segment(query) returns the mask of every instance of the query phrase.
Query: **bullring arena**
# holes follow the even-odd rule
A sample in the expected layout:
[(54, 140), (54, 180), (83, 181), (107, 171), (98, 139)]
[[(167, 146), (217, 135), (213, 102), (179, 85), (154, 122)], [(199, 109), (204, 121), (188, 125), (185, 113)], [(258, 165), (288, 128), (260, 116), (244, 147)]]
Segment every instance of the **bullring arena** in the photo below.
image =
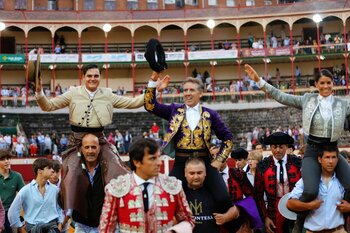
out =
[[(161, 42), (165, 51), (168, 69), (164, 72), (172, 77), (169, 86), (159, 97), (159, 101), (165, 103), (182, 102), (182, 83), (188, 77), (201, 78), (206, 87), (202, 99), (203, 105), (218, 111), (234, 136), (234, 148), (250, 146), (254, 132), (261, 136), (267, 132), (282, 131), (292, 134), (295, 139), (295, 155), (304, 144), (301, 126), (301, 111), (278, 103), (251, 83), (244, 71), (244, 64), (251, 64), (265, 80), (284, 92), (297, 95), (316, 91), (314, 78), (320, 69), (329, 69), (334, 75), (334, 95), (349, 100), (349, 96), (350, 2), (346, 0), (301, 0), (297, 1), (279, 0), (50, 0), (20, 0), (10, 1), (0, 0), (0, 135), (0, 145), (5, 135), (12, 135), (16, 138), (24, 137), (24, 155), (18, 155), (12, 143), (8, 147), (13, 150), (13, 169), (20, 172), (28, 183), (34, 176), (30, 167), (34, 159), (41, 156), (53, 157), (61, 153), (60, 138), (71, 133), (67, 108), (50, 113), (44, 112), (37, 105), (33, 86), (28, 80), (28, 62), (36, 59), (36, 54), (41, 53), (43, 85), (44, 92), (49, 98), (61, 95), (71, 86), (82, 85), (82, 67), (90, 63), (96, 63), (102, 70), (101, 87), (109, 87), (118, 95), (134, 97), (144, 93), (152, 72), (144, 56), (145, 46), (150, 38), (156, 38)], [(124, 160), (129, 161), (124, 140), (126, 130), (135, 138), (143, 136), (152, 136), (151, 124), (156, 123), (160, 128), (157, 140), (161, 141), (165, 133), (167, 122), (146, 112), (143, 107), (135, 110), (110, 110), (114, 121), (105, 128), (105, 136), (113, 135), (114, 142)], [(39, 134), (50, 136), (52, 144), (43, 150), (31, 151), (31, 138)], [(338, 142), (342, 150), (350, 150), (350, 121), (344, 125), (345, 131)], [(172, 165), (172, 158), (165, 157), (162, 171), (168, 172)], [(266, 147), (263, 154), (270, 155), (270, 149)], [(119, 141), (117, 131), (124, 137)]]

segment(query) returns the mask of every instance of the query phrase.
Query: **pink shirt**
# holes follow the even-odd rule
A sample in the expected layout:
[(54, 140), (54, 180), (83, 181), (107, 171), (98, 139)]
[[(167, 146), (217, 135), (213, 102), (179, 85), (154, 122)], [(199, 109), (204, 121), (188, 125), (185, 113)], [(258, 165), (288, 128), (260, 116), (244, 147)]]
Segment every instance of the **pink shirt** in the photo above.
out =
[(0, 232), (3, 228), (4, 230), (5, 218), (5, 211), (3, 206), (2, 203), (2, 202), (0, 198)]

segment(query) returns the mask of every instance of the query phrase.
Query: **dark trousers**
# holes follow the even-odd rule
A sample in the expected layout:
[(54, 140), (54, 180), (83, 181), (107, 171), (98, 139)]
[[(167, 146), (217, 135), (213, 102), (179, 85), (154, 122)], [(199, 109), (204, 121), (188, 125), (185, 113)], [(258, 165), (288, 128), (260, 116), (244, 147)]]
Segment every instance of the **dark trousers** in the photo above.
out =
[[(211, 160), (209, 156), (199, 157), (205, 162), (206, 168), (206, 176), (205, 180), (204, 185), (210, 193), (211, 193), (215, 203), (217, 203), (215, 211), (222, 213), (226, 212), (229, 208), (233, 206), (228, 193), (227, 188), (222, 178), (217, 169), (211, 166)], [(185, 163), (188, 157), (184, 157), (176, 156), (173, 168), (169, 175), (174, 176), (182, 181), (183, 187), (187, 187), (187, 182), (185, 178), (184, 173)]]
[(5, 226), (4, 224), (5, 229), (4, 229), (3, 233), (12, 233), (12, 229), (9, 222), (8, 217), (8, 211), (6, 211), (5, 214)]
[[(322, 153), (322, 149), (321, 145), (313, 144), (308, 143), (306, 149), (302, 163), (302, 177), (304, 184), (304, 188), (302, 196), (301, 195), (300, 200), (304, 202), (309, 202), (317, 198), (319, 190), (319, 186), (321, 174), (321, 169), (320, 165), (318, 161), (318, 154)], [(346, 160), (340, 154), (338, 157), (338, 163), (335, 169), (336, 175), (340, 182), (344, 188), (346, 193), (345, 197), (349, 196), (350, 190), (350, 167)]]

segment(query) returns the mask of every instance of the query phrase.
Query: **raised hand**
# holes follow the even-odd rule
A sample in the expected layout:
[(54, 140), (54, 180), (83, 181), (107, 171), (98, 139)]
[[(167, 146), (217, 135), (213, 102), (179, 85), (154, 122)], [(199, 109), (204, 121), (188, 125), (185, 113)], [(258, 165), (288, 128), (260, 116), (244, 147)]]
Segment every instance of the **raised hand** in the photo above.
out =
[(168, 88), (169, 81), (170, 83), (170, 76), (168, 75), (167, 74), (164, 78), (160, 79), (158, 79), (157, 86), (156, 88), (158, 92), (162, 92), (167, 86)]
[(260, 78), (257, 73), (250, 65), (246, 64), (245, 65), (245, 71), (253, 81), (258, 82), (260, 81)]

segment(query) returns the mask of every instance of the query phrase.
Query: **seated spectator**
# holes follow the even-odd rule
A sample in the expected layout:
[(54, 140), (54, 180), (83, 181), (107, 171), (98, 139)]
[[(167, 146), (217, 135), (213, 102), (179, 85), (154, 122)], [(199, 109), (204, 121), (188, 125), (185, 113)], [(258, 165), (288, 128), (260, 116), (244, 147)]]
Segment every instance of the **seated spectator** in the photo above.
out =
[(189, 51), (196, 51), (197, 50), (197, 46), (195, 44), (191, 44), (190, 48), (189, 46)]
[(57, 43), (54, 50), (55, 54), (61, 54), (61, 46), (58, 44)]
[(254, 36), (254, 40), (252, 46), (253, 49), (258, 49), (259, 48), (259, 44), (257, 40), (256, 40)]
[(290, 44), (290, 38), (289, 37), (285, 37), (283, 41), (283, 46), (288, 47)]
[(224, 44), (222, 44), (224, 49), (227, 50), (229, 50), (231, 47), (232, 43), (231, 43), (226, 40), (226, 41), (222, 43)]

